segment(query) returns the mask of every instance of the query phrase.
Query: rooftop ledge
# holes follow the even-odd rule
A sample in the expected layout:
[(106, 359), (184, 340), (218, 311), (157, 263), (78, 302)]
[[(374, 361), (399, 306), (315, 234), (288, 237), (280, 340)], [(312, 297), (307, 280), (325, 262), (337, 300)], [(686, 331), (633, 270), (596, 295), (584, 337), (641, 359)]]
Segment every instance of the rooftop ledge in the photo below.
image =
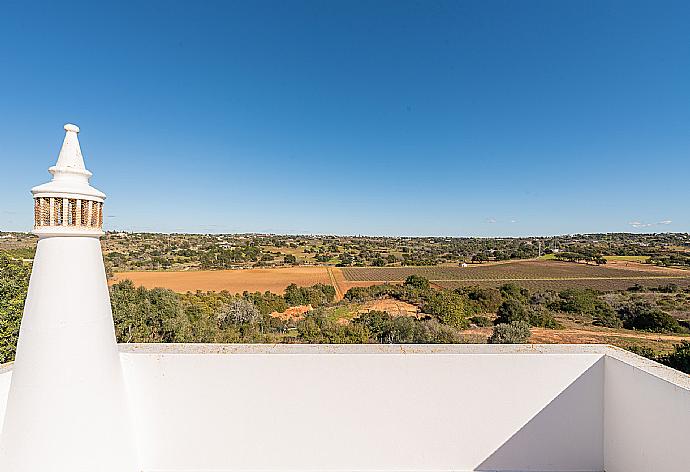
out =
[(686, 374), (620, 348), (605, 344), (517, 344), (513, 345), (489, 344), (248, 344), (178, 343), (132, 343), (119, 345), (120, 353), (135, 354), (220, 355), (287, 355), (395, 355), (477, 355), (542, 354), (579, 355), (583, 354), (606, 355), (686, 390), (690, 390), (690, 375)]
[[(140, 470), (160, 472), (295, 471), (484, 471), (599, 472), (688, 471), (687, 439), (690, 435), (690, 376), (609, 345), (322, 345), (212, 344), (120, 344), (119, 350)], [(5, 397), (11, 375), (10, 364), (0, 369), (0, 416), (4, 413)]]

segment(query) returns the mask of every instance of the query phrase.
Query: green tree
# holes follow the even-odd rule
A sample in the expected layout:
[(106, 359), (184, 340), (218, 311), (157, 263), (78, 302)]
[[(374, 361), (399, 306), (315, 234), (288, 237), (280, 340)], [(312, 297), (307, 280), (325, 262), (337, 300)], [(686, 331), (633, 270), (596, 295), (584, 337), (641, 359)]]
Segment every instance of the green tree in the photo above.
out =
[(300, 287), (295, 284), (291, 284), (285, 289), (284, 298), (289, 306), (310, 305), (315, 308), (332, 302), (336, 295), (334, 287), (330, 285), (320, 284), (316, 284), (310, 287)]
[(619, 309), (619, 315), (623, 322), (623, 326), (628, 329), (635, 329), (656, 332), (676, 332), (681, 331), (681, 327), (677, 320), (657, 307), (645, 302), (636, 302), (624, 306)]
[(660, 357), (659, 361), (673, 368), (681, 371), (690, 374), (690, 342), (685, 341), (680, 344), (675, 345), (673, 353)]
[(189, 322), (178, 294), (170, 290), (159, 288), (148, 290), (143, 287), (135, 288), (131, 281), (126, 280), (113, 285), (110, 290), (114, 324), (119, 342), (184, 342), (187, 338), (186, 334), (189, 330)]
[(590, 289), (568, 289), (559, 293), (560, 299), (552, 304), (551, 308), (558, 309), (564, 312), (576, 315), (586, 320), (595, 322), (599, 325), (616, 327), (615, 314), (612, 308), (604, 301), (599, 298), (599, 294), (595, 291)]
[(511, 299), (517, 300), (522, 303), (526, 303), (530, 295), (529, 290), (518, 285), (513, 283), (508, 283), (503, 285), (499, 288), (499, 292), (504, 300)]
[(30, 273), (29, 267), (20, 261), (14, 261), (0, 252), (0, 364), (14, 360), (17, 342)]
[(485, 312), (495, 312), (502, 303), (502, 297), (500, 292), (497, 289), (489, 288), (474, 287), (466, 291), (469, 300), (473, 301), (480, 311)]
[(261, 315), (257, 307), (250, 301), (244, 298), (240, 298), (234, 300), (228, 304), (224, 305), (218, 312), (217, 317), (218, 328), (223, 329), (232, 324), (238, 325), (243, 324), (254, 324), (261, 321)]
[(460, 329), (466, 329), (469, 325), (468, 315), (473, 314), (467, 303), (465, 298), (456, 293), (452, 292), (443, 291), (441, 292), (435, 292), (427, 298), (422, 307), (423, 311), (438, 318), (441, 323)]
[(407, 277), (404, 283), (405, 286), (422, 290), (428, 290), (430, 286), (429, 280), (425, 277), (413, 274)]
[(564, 327), (555, 318), (552, 312), (545, 307), (540, 305), (532, 305), (527, 310), (529, 324), (534, 327), (540, 327), (550, 329), (561, 329)]
[(517, 321), (529, 322), (529, 317), (523, 304), (518, 299), (510, 298), (501, 304), (497, 311), (497, 317), (495, 321), (496, 324), (505, 324)]

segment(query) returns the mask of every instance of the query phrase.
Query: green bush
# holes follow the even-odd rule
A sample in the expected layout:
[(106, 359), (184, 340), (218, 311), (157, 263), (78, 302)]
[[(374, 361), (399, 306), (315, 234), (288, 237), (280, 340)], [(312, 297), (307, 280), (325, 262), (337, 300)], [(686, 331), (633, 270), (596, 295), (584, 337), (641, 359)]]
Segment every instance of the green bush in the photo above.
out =
[(267, 315), (274, 312), (282, 312), (289, 308), (284, 296), (275, 294), (269, 291), (265, 291), (264, 293), (258, 292), (249, 293), (244, 291), (243, 298), (253, 303), (262, 315)]
[(660, 362), (680, 371), (690, 374), (690, 342), (685, 341), (680, 344), (675, 345), (674, 352), (659, 359)]
[(683, 372), (690, 374), (690, 341), (683, 341), (683, 342), (674, 346), (674, 350), (672, 353), (665, 355), (658, 355), (656, 351), (646, 347), (631, 346), (627, 348), (631, 352), (650, 359), (656, 361)]
[(428, 290), (430, 286), (429, 280), (427, 278), (417, 275), (410, 275), (405, 279), (404, 285), (410, 287), (415, 288), (421, 290)]
[(585, 321), (589, 321), (596, 322), (603, 326), (615, 325), (615, 313), (611, 307), (604, 301), (599, 298), (599, 294), (595, 291), (590, 289), (568, 289), (559, 293), (560, 298), (555, 304), (550, 306), (550, 308), (560, 310), (567, 313), (575, 315)]
[(467, 328), (469, 324), (467, 315), (471, 315), (471, 309), (466, 302), (467, 299), (456, 293), (452, 292), (443, 291), (441, 292), (433, 292), (423, 304), (422, 308), (423, 312), (434, 316), (442, 323), (460, 329)]
[(483, 316), (474, 316), (469, 319), (471, 323), (479, 327), (488, 327), (493, 325), (493, 323), (491, 319), (487, 317)]
[(316, 284), (310, 287), (300, 287), (295, 284), (291, 284), (285, 289), (284, 298), (288, 306), (311, 305), (315, 308), (330, 303), (334, 300), (336, 293), (334, 287), (330, 285)]
[(530, 296), (529, 290), (518, 285), (513, 283), (509, 283), (502, 285), (499, 289), (500, 293), (504, 300), (511, 299), (517, 300), (522, 303), (526, 303)]
[(410, 317), (392, 317), (387, 312), (373, 311), (362, 315), (353, 320), (353, 324), (365, 327), (372, 341), (380, 343), (458, 343), (457, 333), (452, 328), (443, 325), (434, 320), (420, 320)]
[(646, 302), (634, 302), (619, 308), (619, 315), (623, 322), (623, 326), (627, 329), (634, 329), (655, 332), (679, 332), (683, 330), (675, 318), (656, 307)]
[(599, 306), (598, 310), (594, 312), (593, 317), (593, 324), (597, 326), (608, 327), (613, 328), (617, 328), (622, 327), (623, 323), (616, 312), (609, 305), (606, 304)]
[(535, 306), (531, 306), (527, 311), (528, 318), (530, 326), (552, 329), (561, 329), (564, 327), (555, 318), (552, 312), (542, 306), (537, 305)]
[(468, 299), (475, 304), (480, 312), (490, 312), (495, 313), (502, 302), (502, 298), (501, 294), (498, 290), (490, 288), (474, 287), (468, 289), (458, 289), (457, 292), (467, 295)]
[(488, 343), (493, 344), (519, 344), (526, 343), (529, 339), (531, 335), (529, 325), (526, 321), (515, 321), (510, 323), (503, 323), (495, 326), (492, 334), (488, 339)]
[(14, 359), (24, 304), (28, 287), (30, 268), (20, 261), (14, 261), (0, 252), (0, 363), (10, 362)]
[(316, 310), (307, 314), (304, 319), (297, 322), (298, 341), (306, 343), (329, 343), (342, 344), (365, 343), (369, 341), (369, 334), (365, 326), (353, 323), (352, 324), (342, 325), (331, 319), (321, 310)]
[(524, 305), (517, 298), (510, 298), (501, 304), (496, 313), (497, 317), (494, 324), (506, 324), (518, 321), (529, 322), (529, 317)]

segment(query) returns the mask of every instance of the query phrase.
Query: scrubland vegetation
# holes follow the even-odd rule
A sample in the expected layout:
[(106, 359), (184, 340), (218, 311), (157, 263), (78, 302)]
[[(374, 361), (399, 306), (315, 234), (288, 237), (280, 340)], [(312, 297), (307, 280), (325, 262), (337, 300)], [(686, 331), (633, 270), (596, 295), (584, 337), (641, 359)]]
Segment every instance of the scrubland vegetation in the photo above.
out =
[[(331, 285), (319, 284), (309, 287), (289, 286), (283, 294), (260, 292), (237, 294), (214, 292), (177, 293), (167, 289), (135, 287), (129, 280), (112, 285), (110, 292), (117, 338), (121, 342), (221, 342), (320, 343), (453, 343), (466, 342), (521, 343), (529, 342), (535, 329), (558, 330), (574, 324), (585, 329), (606, 329), (628, 334), (621, 336), (621, 345), (641, 354), (690, 373), (690, 343), (682, 340), (690, 331), (690, 290), (667, 285), (652, 290), (634, 286), (630, 290), (604, 293), (588, 289), (571, 289), (559, 291), (531, 291), (516, 284), (504, 284), (498, 288), (478, 287), (461, 287), (453, 290), (433, 288), (427, 278), (412, 274), (400, 285), (386, 284), (351, 288), (340, 301), (336, 301), (336, 291)], [(13, 359), (29, 274), (29, 265), (0, 254), (0, 361), (5, 362)], [(417, 307), (416, 316), (396, 316), (381, 310), (360, 310), (368, 301), (392, 298)], [(644, 333), (672, 334), (680, 341), (661, 352), (627, 341)], [(306, 314), (290, 318), (275, 315), (295, 306), (307, 306)]]
[[(252, 235), (171, 235), (110, 233), (103, 240), (107, 271), (139, 269), (204, 269), (318, 265), (331, 266), (311, 281), (296, 280), (283, 291), (288, 282), (276, 284), (274, 291), (192, 291), (181, 293), (162, 288), (143, 288), (125, 279), (109, 287), (118, 341), (124, 342), (237, 342), (308, 343), (445, 343), (604, 342), (618, 345), (682, 370), (689, 371), (690, 343), (690, 278), (680, 269), (654, 269), (655, 265), (683, 267), (689, 264), (690, 240), (687, 234), (638, 235), (625, 234), (564, 236), (557, 238), (390, 238)], [(0, 242), (0, 362), (13, 360), (34, 249), (34, 237), (20, 233), (4, 234)], [(553, 261), (534, 260), (488, 264), (483, 262), (535, 258), (540, 252)], [(464, 261), (472, 267), (458, 267)]]
[[(539, 256), (555, 257), (580, 263), (603, 264), (610, 257), (636, 258), (649, 264), (663, 266), (690, 267), (690, 236), (685, 233), (635, 234), (625, 233), (566, 235), (553, 237), (497, 238), (409, 237), (330, 236), (298, 235), (226, 234), (172, 234), (109, 232), (102, 239), (106, 264), (113, 272), (144, 270), (203, 270), (324, 264), (343, 267), (379, 267), (456, 265), (463, 262), (473, 264), (486, 262), (535, 258)], [(14, 257), (31, 259), (36, 239), (28, 233), (0, 233), (0, 251), (10, 251)]]

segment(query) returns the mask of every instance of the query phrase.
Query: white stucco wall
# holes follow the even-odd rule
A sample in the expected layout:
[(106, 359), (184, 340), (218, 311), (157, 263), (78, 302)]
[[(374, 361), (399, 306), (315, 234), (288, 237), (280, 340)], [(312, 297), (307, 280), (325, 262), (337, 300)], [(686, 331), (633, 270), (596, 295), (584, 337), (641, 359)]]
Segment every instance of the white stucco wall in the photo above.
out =
[(629, 353), (612, 349), (605, 359), (605, 464), (606, 472), (644, 472), (648, 471), (687, 472), (690, 468), (690, 377)]
[(95, 237), (41, 237), (38, 242), (25, 303), (0, 441), (0, 471), (23, 472), (139, 472), (130, 427), (119, 350), (116, 342), (100, 243)]
[(5, 413), (12, 373), (11, 369), (13, 364), (10, 363), (6, 364), (0, 365), (0, 434), (2, 430), (2, 425), (4, 421)]
[(603, 363), (602, 354), (573, 351), (557, 353), (529, 351), (502, 353), (493, 346), (271, 346), (218, 347), (183, 345), (131, 349), (121, 355), (143, 470), (417, 470), (478, 470), (599, 471), (603, 469)]
[[(498, 346), (476, 345), (435, 346), (199, 345), (120, 345), (127, 399), (140, 461), (137, 470), (151, 472), (344, 470), (355, 471), (603, 471), (612, 472), (687, 471), (690, 460), (687, 440), (690, 436), (690, 377), (622, 350), (604, 346)], [(11, 365), (0, 367), (0, 419), (4, 412)]]

